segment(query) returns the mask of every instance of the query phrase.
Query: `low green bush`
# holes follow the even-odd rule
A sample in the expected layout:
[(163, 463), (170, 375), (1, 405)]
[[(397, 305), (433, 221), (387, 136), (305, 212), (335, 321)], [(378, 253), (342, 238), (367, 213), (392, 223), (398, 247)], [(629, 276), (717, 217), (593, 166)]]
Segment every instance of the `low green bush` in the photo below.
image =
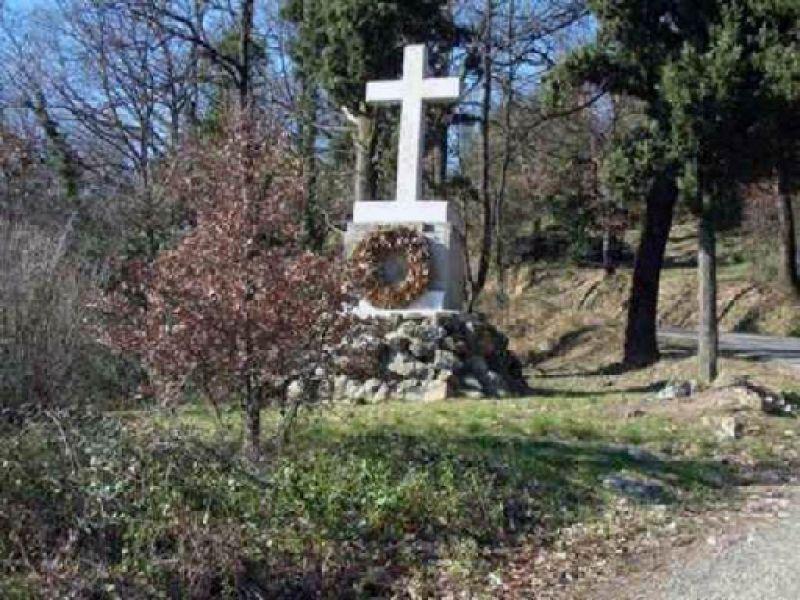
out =
[[(484, 563), (482, 552), (536, 539), (545, 544), (562, 526), (597, 515), (611, 500), (610, 492), (599, 484), (605, 474), (625, 469), (663, 478), (679, 498), (717, 492), (718, 468), (714, 463), (637, 459), (619, 447), (592, 444), (592, 427), (577, 427), (575, 443), (487, 432), (477, 411), (470, 434), (456, 426), (448, 431), (418, 428), (415, 433), (378, 423), (353, 422), (342, 429), (321, 418), (300, 426), (289, 443), (258, 466), (240, 458), (238, 434), (226, 425), (224, 434), (158, 417), (112, 416), (74, 410), (42, 413), (1, 427), (0, 456), (0, 597), (185, 598), (242, 597), (249, 588), (264, 597), (353, 597), (390, 595), (401, 580), (445, 560), (472, 574)], [(236, 415), (223, 415), (234, 424)]]

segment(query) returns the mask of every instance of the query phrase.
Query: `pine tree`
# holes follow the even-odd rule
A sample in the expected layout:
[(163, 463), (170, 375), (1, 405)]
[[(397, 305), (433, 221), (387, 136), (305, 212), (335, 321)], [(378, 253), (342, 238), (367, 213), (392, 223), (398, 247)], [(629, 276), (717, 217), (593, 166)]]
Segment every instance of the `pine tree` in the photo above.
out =
[[(677, 199), (682, 196), (698, 214), (700, 306), (701, 317), (700, 336), (701, 378), (711, 380), (716, 374), (717, 337), (715, 259), (715, 221), (723, 203), (735, 201), (738, 185), (766, 170), (778, 168), (795, 141), (791, 133), (779, 133), (777, 144), (745, 142), (757, 132), (777, 132), (779, 123), (797, 112), (799, 93), (796, 35), (800, 8), (793, 1), (743, 0), (737, 2), (680, 0), (593, 0), (589, 3), (599, 22), (598, 41), (572, 54), (554, 73), (549, 83), (557, 98), (587, 82), (605, 87), (609, 92), (631, 96), (642, 101), (650, 121), (636, 160), (619, 162), (620, 168), (641, 167), (641, 160), (650, 161), (645, 171), (652, 175), (631, 291), (625, 343), (625, 363), (645, 365), (659, 358), (656, 333), (658, 291), (663, 257)], [(761, 140), (771, 137), (762, 133)]]
[(800, 120), (800, 27), (800, 4), (791, 0), (779, 2), (768, 0), (749, 0), (747, 5), (752, 15), (752, 38), (756, 45), (753, 55), (753, 63), (759, 74), (758, 126), (755, 130), (761, 141), (758, 158), (762, 158), (758, 174), (764, 177), (776, 175), (778, 182), (778, 196), (781, 245), (781, 282), (786, 291), (796, 297), (800, 297), (800, 275), (798, 265), (794, 200), (800, 186), (797, 165), (800, 160)]
[(702, 42), (709, 4), (689, 1), (671, 2), (662, 0), (590, 0), (589, 5), (598, 20), (598, 35), (595, 42), (572, 53), (550, 76), (549, 85), (557, 100), (586, 83), (591, 83), (614, 94), (633, 97), (641, 101), (650, 123), (644, 128), (648, 133), (639, 155), (652, 162), (645, 168), (652, 176), (645, 197), (646, 207), (631, 289), (625, 339), (624, 362), (633, 365), (650, 364), (659, 358), (656, 334), (657, 308), (661, 269), (678, 193), (676, 178), (680, 164), (670, 152), (667, 141), (671, 126), (671, 111), (662, 91), (662, 77), (665, 67), (678, 59), (685, 45), (696, 45)]

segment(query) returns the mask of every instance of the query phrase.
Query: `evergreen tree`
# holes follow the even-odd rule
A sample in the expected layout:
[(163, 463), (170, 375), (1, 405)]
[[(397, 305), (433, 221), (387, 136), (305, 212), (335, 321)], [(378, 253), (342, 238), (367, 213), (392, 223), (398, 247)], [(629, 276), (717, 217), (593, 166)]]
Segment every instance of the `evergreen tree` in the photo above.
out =
[[(650, 122), (644, 128), (648, 134), (639, 138), (638, 155), (651, 162), (647, 168), (651, 178), (646, 194), (646, 208), (631, 290), (625, 339), (624, 361), (628, 364), (641, 365), (656, 361), (659, 356), (656, 334), (657, 307), (661, 267), (678, 194), (676, 182), (680, 162), (669, 152), (667, 139), (671, 126), (671, 111), (662, 91), (662, 78), (665, 67), (678, 59), (685, 45), (699, 45), (705, 37), (706, 10), (713, 2), (650, 0), (590, 0), (589, 5), (598, 20), (598, 35), (595, 42), (572, 53), (549, 77), (549, 86), (556, 102), (571, 95), (573, 90), (589, 82), (614, 94), (634, 97), (641, 100)], [(628, 161), (619, 161), (622, 167)]]
[(707, 34), (695, 44), (684, 44), (679, 56), (665, 67), (662, 76), (662, 94), (669, 108), (670, 129), (667, 133), (672, 154), (682, 167), (678, 181), (682, 194), (698, 215), (698, 233), (699, 373), (701, 381), (710, 382), (717, 377), (717, 348), (718, 350), (715, 220), (723, 202), (734, 200), (739, 188), (735, 183), (744, 171), (740, 166), (748, 157), (741, 152), (746, 143), (743, 138), (756, 117), (753, 84), (757, 82), (757, 75), (748, 59), (750, 54), (748, 28), (745, 9), (735, 3), (720, 3), (718, 14), (708, 16)]
[(395, 78), (402, 72), (403, 46), (410, 43), (422, 43), (432, 40), (446, 45), (454, 39), (455, 31), (444, 0), (412, 0), (385, 2), (370, 0), (288, 0), (284, 8), (284, 17), (298, 26), (296, 39), (291, 49), (293, 61), (306, 87), (319, 86), (333, 105), (346, 110), (356, 124), (354, 140), (356, 163), (355, 195), (357, 201), (365, 200), (375, 186), (372, 163), (376, 138), (375, 111), (365, 104), (365, 84), (370, 80)]
[(625, 363), (646, 364), (658, 359), (656, 332), (658, 291), (663, 258), (677, 198), (683, 196), (699, 216), (700, 345), (701, 378), (711, 380), (716, 375), (716, 301), (714, 224), (717, 213), (738, 191), (737, 184), (779, 166), (794, 143), (792, 133), (779, 135), (777, 144), (744, 143), (758, 132), (777, 132), (778, 123), (796, 114), (798, 79), (796, 40), (799, 7), (792, 1), (743, 0), (738, 2), (649, 0), (593, 0), (589, 3), (599, 22), (597, 42), (572, 54), (555, 72), (549, 83), (556, 99), (587, 82), (603, 86), (611, 92), (635, 97), (643, 102), (650, 123), (643, 128), (648, 134), (636, 133), (632, 160), (617, 161), (617, 167), (623, 170), (649, 163), (644, 171), (652, 175), (646, 198), (646, 210), (631, 292), (625, 343)]
[(770, 177), (777, 176), (781, 242), (781, 282), (785, 290), (796, 297), (800, 296), (800, 277), (798, 273), (797, 232), (793, 202), (800, 186), (800, 178), (796, 167), (800, 159), (800, 119), (800, 8), (800, 4), (792, 0), (776, 2), (772, 0), (749, 0), (747, 4), (752, 14), (751, 37), (756, 46), (753, 56), (753, 65), (759, 74), (757, 116), (758, 126), (753, 130), (761, 144), (747, 144), (758, 151), (757, 176)]

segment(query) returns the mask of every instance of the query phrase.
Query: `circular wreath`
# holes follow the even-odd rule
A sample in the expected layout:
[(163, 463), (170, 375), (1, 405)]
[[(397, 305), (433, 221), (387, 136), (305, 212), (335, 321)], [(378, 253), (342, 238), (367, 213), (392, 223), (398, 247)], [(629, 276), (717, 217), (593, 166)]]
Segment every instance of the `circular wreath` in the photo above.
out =
[[(427, 237), (417, 230), (405, 226), (396, 228), (375, 230), (362, 239), (353, 252), (351, 259), (354, 265), (356, 277), (363, 289), (366, 299), (375, 307), (385, 309), (404, 308), (422, 295), (429, 285), (431, 277), (431, 251)], [(405, 261), (406, 271), (404, 279), (398, 282), (387, 281), (385, 275), (385, 264), (394, 257), (400, 257)]]

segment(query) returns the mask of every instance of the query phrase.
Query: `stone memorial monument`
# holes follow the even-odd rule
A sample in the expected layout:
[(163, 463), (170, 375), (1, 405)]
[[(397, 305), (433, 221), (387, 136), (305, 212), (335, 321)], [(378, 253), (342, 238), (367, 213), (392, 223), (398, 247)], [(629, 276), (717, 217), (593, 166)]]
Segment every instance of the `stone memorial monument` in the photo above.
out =
[(401, 103), (401, 114), (396, 191), (394, 200), (356, 202), (345, 240), (346, 251), (365, 292), (355, 312), (362, 318), (337, 350), (338, 368), (333, 378), (333, 398), (357, 402), (379, 402), (390, 398), (431, 401), (457, 396), (478, 397), (501, 397), (522, 393), (527, 389), (518, 359), (508, 350), (508, 339), (480, 315), (462, 313), (464, 297), (464, 237), (462, 220), (448, 202), (422, 199), (422, 159), (425, 137), (425, 103), (455, 101), (461, 96), (459, 78), (427, 78), (427, 58), (424, 44), (405, 47), (402, 80), (367, 83), (367, 102), (380, 104)]
[(430, 315), (445, 311), (461, 311), (463, 302), (463, 225), (457, 213), (447, 202), (422, 199), (422, 160), (425, 142), (425, 103), (456, 101), (460, 95), (460, 80), (456, 78), (431, 78), (427, 76), (427, 54), (425, 45), (412, 45), (405, 48), (402, 80), (369, 82), (366, 91), (366, 102), (376, 104), (401, 104), (395, 199), (388, 201), (356, 201), (346, 237), (346, 247), (351, 257), (355, 252), (365, 263), (364, 268), (373, 270), (374, 294), (361, 300), (358, 311), (361, 316), (414, 315)]

